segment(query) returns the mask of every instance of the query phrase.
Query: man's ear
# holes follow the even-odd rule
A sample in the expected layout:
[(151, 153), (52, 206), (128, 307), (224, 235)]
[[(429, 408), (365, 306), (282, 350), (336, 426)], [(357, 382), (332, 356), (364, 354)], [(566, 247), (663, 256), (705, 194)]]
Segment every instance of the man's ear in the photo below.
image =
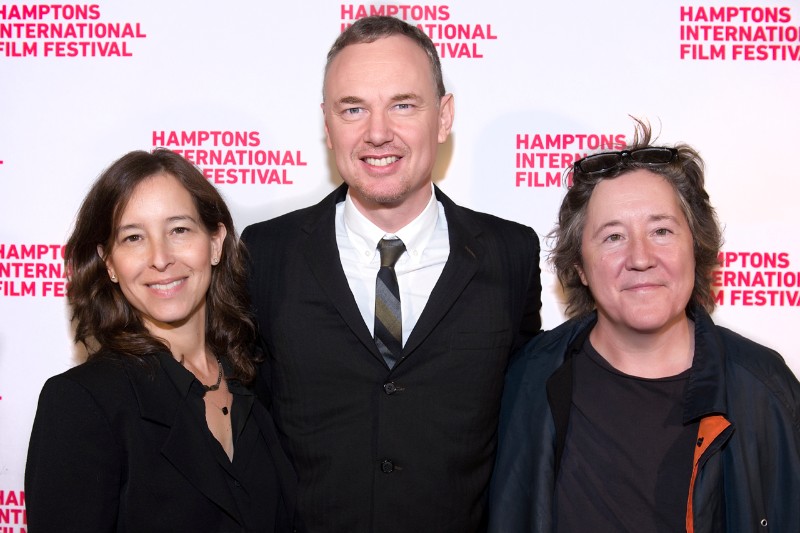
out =
[(452, 129), (454, 118), (454, 96), (451, 94), (447, 94), (441, 98), (439, 109), (439, 122), (438, 141), (440, 144), (446, 141)]
[(327, 121), (327, 115), (325, 107), (325, 103), (324, 102), (319, 105), (323, 113), (324, 121), (324, 128), (326, 140), (326, 144), (329, 150), (333, 148), (332, 143), (330, 137)]

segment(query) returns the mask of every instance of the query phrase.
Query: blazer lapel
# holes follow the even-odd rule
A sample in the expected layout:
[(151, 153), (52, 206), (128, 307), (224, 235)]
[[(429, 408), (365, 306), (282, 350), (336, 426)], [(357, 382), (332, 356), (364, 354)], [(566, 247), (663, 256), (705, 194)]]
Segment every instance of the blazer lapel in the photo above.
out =
[(347, 190), (346, 185), (342, 185), (319, 204), (320, 210), (315, 211), (316, 216), (311, 217), (303, 227), (308, 236), (301, 245), (310, 268), (321, 288), (353, 333), (371, 352), (377, 360), (384, 362), (359, 310), (343, 270), (336, 241), (335, 228), (335, 209), (336, 203), (343, 201)]
[(466, 287), (477, 271), (483, 249), (476, 237), (481, 231), (462, 216), (461, 209), (437, 188), (435, 188), (437, 199), (443, 204), (447, 220), (450, 243), (450, 254), (441, 275), (434, 288), (423, 311), (403, 348), (403, 361), (413, 353), (441, 321)]
[[(189, 482), (232, 517), (241, 523), (241, 519), (236, 504), (221, 470), (216, 467), (218, 463), (209, 446), (208, 437), (204, 432), (205, 419), (200, 420), (196, 412), (192, 410), (188, 400), (188, 393), (182, 396), (159, 364), (157, 369), (153, 375), (143, 369), (129, 367), (129, 375), (139, 403), (141, 417), (153, 423), (159, 424), (170, 428), (169, 433), (162, 446), (161, 453)], [(157, 357), (171, 357), (165, 354)]]

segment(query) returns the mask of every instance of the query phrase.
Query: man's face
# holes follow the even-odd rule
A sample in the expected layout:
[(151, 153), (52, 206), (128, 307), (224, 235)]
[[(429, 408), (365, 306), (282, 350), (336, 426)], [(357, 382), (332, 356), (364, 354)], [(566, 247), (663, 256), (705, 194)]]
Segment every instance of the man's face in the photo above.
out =
[(453, 117), (453, 95), (437, 96), (429, 59), (423, 50), (408, 37), (398, 35), (380, 39), (374, 42), (350, 45), (341, 50), (329, 66), (325, 81), (323, 109), (327, 144), (334, 153), (338, 171), (350, 188), (350, 196), (363, 213), (402, 206), (404, 210), (420, 212), (430, 199), (430, 182), (438, 145), (446, 140), (451, 128)]

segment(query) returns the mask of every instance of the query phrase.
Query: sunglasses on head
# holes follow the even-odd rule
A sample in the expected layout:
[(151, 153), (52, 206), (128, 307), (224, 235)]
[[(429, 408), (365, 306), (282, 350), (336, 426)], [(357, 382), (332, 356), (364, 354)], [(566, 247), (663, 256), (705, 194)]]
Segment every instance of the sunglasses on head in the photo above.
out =
[(670, 164), (677, 156), (678, 150), (674, 148), (662, 147), (644, 147), (639, 149), (606, 152), (590, 155), (575, 162), (574, 170), (586, 175), (603, 173), (618, 169), (624, 165), (627, 159), (635, 163), (653, 166)]

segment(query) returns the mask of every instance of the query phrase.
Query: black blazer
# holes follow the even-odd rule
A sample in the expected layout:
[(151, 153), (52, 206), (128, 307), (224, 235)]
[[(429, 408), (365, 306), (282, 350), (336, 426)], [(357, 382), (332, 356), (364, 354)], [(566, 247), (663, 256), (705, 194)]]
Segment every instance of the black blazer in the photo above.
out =
[[(218, 458), (209, 442), (210, 436), (198, 408), (192, 409), (187, 395), (182, 395), (166, 373), (159, 360), (163, 356), (153, 357), (150, 365), (144, 365), (130, 357), (102, 355), (48, 380), (42, 391), (30, 441), (25, 479), (27, 515), (30, 532), (110, 532), (245, 531), (237, 504), (225, 475), (218, 465)], [(253, 505), (263, 505), (263, 498), (278, 499), (275, 520), (277, 530), (286, 530), (294, 511), (296, 480), (292, 469), (280, 447), (270, 413), (256, 400), (250, 412), (268, 446), (281, 489), (272, 494), (248, 494), (256, 500)]]
[(450, 256), (425, 308), (403, 349), (403, 359), (389, 371), (360, 313), (342, 269), (335, 238), (334, 208), (346, 195), (345, 184), (316, 205), (246, 228), (242, 236), (251, 254), (251, 294), (269, 355), (263, 378), (270, 384), (272, 411), (298, 475), (298, 526), (300, 531), (469, 533), (484, 528), (486, 494), (496, 446), (496, 430), (504, 373), (510, 353), (540, 330), (539, 243), (531, 228), (457, 206), (436, 188), (436, 196), (445, 208), (450, 241)]

